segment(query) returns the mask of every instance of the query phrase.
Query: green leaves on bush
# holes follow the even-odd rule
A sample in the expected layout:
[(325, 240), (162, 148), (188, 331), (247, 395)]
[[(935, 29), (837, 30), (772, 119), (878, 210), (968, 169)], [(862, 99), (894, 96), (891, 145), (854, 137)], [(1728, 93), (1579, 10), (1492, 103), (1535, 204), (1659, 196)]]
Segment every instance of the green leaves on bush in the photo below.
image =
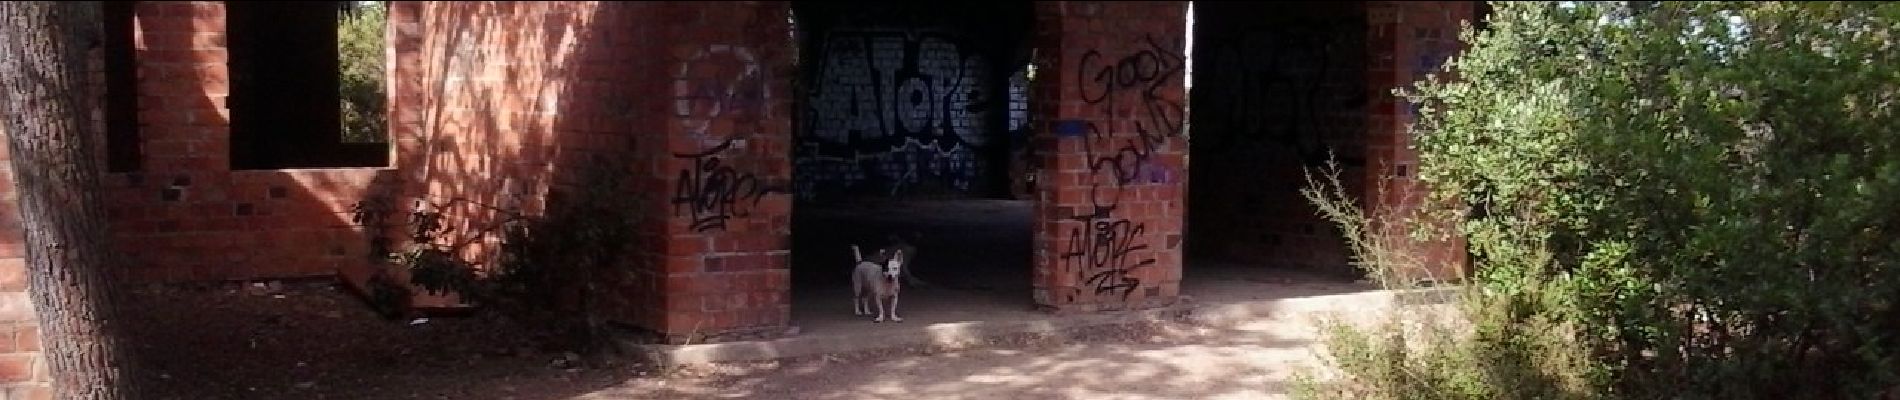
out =
[[(1894, 113), (1900, 94), (1900, 4), (1844, 2), (1496, 2), (1487, 32), (1464, 32), (1468, 50), (1450, 63), (1460, 80), (1425, 82), (1406, 95), (1424, 108), (1414, 129), (1421, 160), (1419, 177), (1434, 188), (1432, 199), (1450, 206), (1473, 250), (1476, 275), (1468, 300), (1475, 335), (1453, 347), (1477, 351), (1469, 370), (1488, 370), (1514, 337), (1544, 337), (1588, 356), (1570, 367), (1593, 386), (1590, 396), (1612, 398), (1865, 398), (1900, 387), (1900, 224), (1900, 120)], [(1500, 379), (1487, 394), (1512, 393)]]
[(340, 110), (342, 114), (344, 142), (386, 142), (386, 88), (384, 76), (385, 38), (387, 10), (383, 2), (367, 2), (367, 4), (345, 11), (338, 25), (338, 49), (340, 65)]

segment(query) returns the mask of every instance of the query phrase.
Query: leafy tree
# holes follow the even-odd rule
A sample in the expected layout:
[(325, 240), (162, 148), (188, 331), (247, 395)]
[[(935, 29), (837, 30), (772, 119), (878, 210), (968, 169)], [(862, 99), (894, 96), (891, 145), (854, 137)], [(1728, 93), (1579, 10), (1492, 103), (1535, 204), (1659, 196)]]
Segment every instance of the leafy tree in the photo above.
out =
[(340, 64), (340, 110), (343, 116), (344, 140), (348, 142), (382, 142), (387, 140), (386, 95), (384, 61), (387, 44), (385, 40), (387, 9), (383, 2), (359, 2), (345, 9), (338, 25), (338, 48)]

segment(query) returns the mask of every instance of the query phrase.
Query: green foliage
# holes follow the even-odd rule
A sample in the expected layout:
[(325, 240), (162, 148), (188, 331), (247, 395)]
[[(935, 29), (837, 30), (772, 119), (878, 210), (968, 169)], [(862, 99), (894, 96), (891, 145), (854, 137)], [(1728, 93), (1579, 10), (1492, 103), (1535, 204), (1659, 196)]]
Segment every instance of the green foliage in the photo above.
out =
[(368, 2), (368, 4), (345, 11), (338, 25), (338, 44), (340, 84), (340, 110), (342, 114), (344, 142), (386, 142), (387, 124), (385, 106), (387, 97), (384, 70), (384, 63), (386, 44), (385, 37), (387, 10), (383, 2)]
[[(635, 256), (635, 230), (639, 221), (640, 199), (628, 194), (632, 191), (626, 163), (599, 157), (579, 172), (581, 185), (571, 187), (550, 198), (551, 209), (542, 217), (515, 222), (505, 228), (500, 260), (497, 265), (498, 292), (509, 298), (520, 299), (529, 308), (560, 308), (563, 294), (594, 293), (597, 289), (594, 285), (613, 272), (630, 270)], [(584, 314), (589, 310), (587, 296), (578, 296), (573, 306)]]
[[(574, 342), (556, 344), (581, 352), (603, 349), (606, 326), (597, 320), (590, 299), (601, 289), (595, 286), (616, 271), (628, 271), (637, 258), (633, 248), (640, 198), (629, 195), (627, 164), (602, 157), (577, 170), (579, 185), (567, 187), (548, 199), (550, 208), (542, 215), (531, 215), (518, 208), (483, 204), (459, 197), (413, 210), (406, 225), (408, 240), (404, 250), (384, 254), (380, 262), (408, 275), (407, 283), (432, 294), (453, 293), (472, 304), (555, 331)], [(363, 201), (356, 204), (354, 221), (380, 234), (389, 207), (374, 201)], [(444, 209), (476, 209), (491, 216), (487, 224), (468, 224), (458, 229), (449, 228)], [(469, 259), (471, 246), (490, 241), (500, 242), (493, 265)], [(379, 307), (396, 310), (405, 296), (378, 295)], [(371, 281), (384, 291), (391, 291), (395, 274), (384, 273), (383, 279)], [(372, 247), (384, 248), (387, 238), (372, 237)]]
[[(1458, 300), (1448, 305), (1406, 305), (1382, 315), (1370, 326), (1338, 321), (1326, 323), (1322, 338), (1336, 376), (1326, 379), (1306, 374), (1293, 385), (1295, 397), (1311, 399), (1580, 399), (1589, 398), (1593, 372), (1579, 348), (1569, 345), (1574, 326), (1545, 318), (1520, 319), (1521, 310), (1551, 308), (1550, 299), (1497, 296), (1481, 285), (1415, 293)], [(1390, 206), (1368, 213), (1339, 181), (1340, 167), (1330, 162), (1317, 180), (1309, 172), (1303, 195), (1328, 219), (1339, 226), (1358, 267), (1380, 287), (1396, 290), (1411, 290), (1410, 273), (1430, 270), (1417, 255), (1405, 251), (1413, 233), (1429, 231), (1420, 215), (1400, 213)], [(1515, 290), (1520, 293), (1548, 293), (1534, 280)], [(1372, 198), (1385, 198), (1386, 186), (1375, 185)]]
[[(1900, 154), (1894, 109), (1900, 70), (1895, 34), (1900, 28), (1900, 4), (1833, 2), (1495, 2), (1488, 32), (1464, 32), (1469, 49), (1450, 63), (1460, 78), (1423, 82), (1409, 97), (1423, 106), (1414, 136), (1421, 155), (1420, 178), (1435, 189), (1430, 201), (1455, 205), (1448, 214), (1471, 243), (1477, 274), (1465, 297), (1474, 335), (1451, 343), (1479, 353), (1446, 361), (1482, 372), (1511, 348), (1512, 335), (1532, 334), (1530, 353), (1552, 348), (1577, 349), (1579, 362), (1559, 370), (1588, 384), (1590, 396), (1613, 398), (1867, 398), (1900, 386), (1900, 211)], [(1474, 398), (1523, 398), (1492, 390)]]

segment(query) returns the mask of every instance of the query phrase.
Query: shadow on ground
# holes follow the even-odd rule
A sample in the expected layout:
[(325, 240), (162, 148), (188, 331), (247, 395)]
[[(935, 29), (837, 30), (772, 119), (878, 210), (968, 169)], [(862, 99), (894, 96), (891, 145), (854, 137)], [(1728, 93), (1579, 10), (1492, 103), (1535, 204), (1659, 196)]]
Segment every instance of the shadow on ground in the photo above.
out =
[(1310, 361), (1311, 328), (1264, 322), (1225, 330), (1170, 324), (1092, 329), (1060, 338), (1021, 336), (1004, 338), (978, 349), (942, 353), (931, 349), (906, 349), (678, 369), (661, 373), (637, 366), (566, 369), (552, 362), (562, 356), (531, 347), (523, 329), (485, 318), (435, 319), (421, 325), (379, 319), (347, 295), (326, 285), (289, 285), (278, 292), (227, 288), (141, 291), (132, 308), (140, 352), (150, 363), (144, 372), (159, 382), (152, 397), (170, 399), (679, 399), (753, 398), (803, 399), (967, 398), (972, 399), (1275, 398), (1284, 392), (1294, 366)]
[[(1268, 318), (1219, 329), (1170, 324), (1100, 327), (1055, 339), (1018, 334), (971, 350), (899, 349), (662, 371), (631, 364), (570, 368), (560, 352), (535, 347), (534, 329), (483, 316), (433, 319), (421, 324), (383, 319), (329, 281), (276, 286), (150, 287), (131, 294), (128, 325), (155, 385), (154, 399), (663, 399), (730, 398), (803, 399), (1076, 399), (1279, 398), (1297, 366), (1311, 362), (1314, 326)], [(801, 209), (795, 242), (793, 320), (808, 335), (858, 335), (920, 328), (936, 322), (1034, 320), (1057, 318), (1032, 310), (1029, 298), (1029, 208), (1022, 202), (966, 201), (859, 207), (854, 210)], [(938, 285), (906, 291), (905, 324), (875, 324), (849, 315), (844, 275), (823, 269), (849, 258), (848, 243), (867, 243), (889, 232), (914, 229), (924, 234), (921, 276)], [(1196, 263), (1187, 267), (1182, 290), (1202, 305), (1359, 292), (1371, 287), (1305, 273), (1234, 264)]]
[(153, 383), (151, 399), (564, 399), (610, 386), (639, 375), (633, 368), (567, 370), (562, 354), (533, 347), (528, 331), (487, 317), (433, 319), (420, 324), (382, 319), (333, 282), (281, 284), (275, 290), (265, 287), (151, 287), (132, 292), (127, 303), (128, 329), (145, 366), (141, 372)]

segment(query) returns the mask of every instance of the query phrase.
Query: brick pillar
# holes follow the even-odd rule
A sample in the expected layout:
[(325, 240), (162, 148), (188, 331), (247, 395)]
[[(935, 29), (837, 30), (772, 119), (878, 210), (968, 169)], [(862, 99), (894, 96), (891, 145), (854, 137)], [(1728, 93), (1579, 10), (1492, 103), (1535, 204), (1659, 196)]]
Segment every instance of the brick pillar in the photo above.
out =
[(1082, 311), (1145, 308), (1174, 302), (1179, 291), (1187, 143), (1185, 137), (1186, 2), (1038, 2), (1036, 6), (1038, 54), (1032, 104), (1040, 128), (1034, 141), (1046, 167), (1038, 172), (1035, 248), (1034, 299), (1039, 306), (1058, 311)]
[(665, 194), (656, 210), (665, 223), (654, 226), (660, 255), (652, 267), (660, 301), (645, 305), (654, 316), (647, 324), (670, 342), (696, 342), (765, 337), (783, 331), (789, 320), (790, 195), (792, 139), (790, 78), (794, 76), (788, 2), (742, 2), (738, 3), (675, 3), (657, 7), (658, 11), (647, 16), (657, 27), (651, 39), (659, 43), (660, 72), (635, 86), (645, 88), (635, 95), (660, 97), (661, 140), (641, 140), (635, 151), (654, 161), (645, 186)]
[[(1415, 105), (1392, 94), (1393, 88), (1406, 88), (1434, 73), (1444, 78), (1444, 73), (1438, 71), (1448, 58), (1464, 48), (1458, 37), (1460, 22), (1473, 17), (1475, 3), (1447, 1), (1414, 2), (1374, 1), (1367, 4), (1368, 50), (1371, 56), (1367, 74), (1369, 95), (1375, 100), (1368, 122), (1368, 191), (1373, 190), (1377, 182), (1384, 182), (1387, 192), (1383, 196), (1367, 203), (1371, 209), (1391, 215), (1406, 215), (1417, 211), (1427, 191), (1416, 182), (1418, 155), (1407, 127), (1413, 122), (1418, 110)], [(1410, 274), (1417, 278), (1424, 278), (1426, 272), (1440, 281), (1461, 279), (1465, 274), (1466, 251), (1462, 238), (1448, 241), (1418, 242), (1407, 243), (1422, 259), (1424, 269)], [(1367, 199), (1378, 194), (1367, 192)]]

